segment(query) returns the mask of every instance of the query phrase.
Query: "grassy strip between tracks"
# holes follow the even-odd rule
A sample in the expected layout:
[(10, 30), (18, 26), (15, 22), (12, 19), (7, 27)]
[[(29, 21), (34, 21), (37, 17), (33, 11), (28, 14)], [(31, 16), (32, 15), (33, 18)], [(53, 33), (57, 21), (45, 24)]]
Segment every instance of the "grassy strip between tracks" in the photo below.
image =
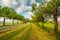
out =
[(27, 40), (28, 37), (31, 31), (32, 27), (30, 24), (28, 27), (27, 25), (27, 28), (23, 31), (14, 37), (9, 40)]

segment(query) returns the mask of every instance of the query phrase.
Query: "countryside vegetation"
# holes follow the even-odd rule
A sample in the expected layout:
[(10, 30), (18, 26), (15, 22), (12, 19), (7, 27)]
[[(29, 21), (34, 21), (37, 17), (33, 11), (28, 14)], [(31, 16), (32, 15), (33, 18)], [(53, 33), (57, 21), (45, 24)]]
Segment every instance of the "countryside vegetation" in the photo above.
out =
[[(47, 3), (47, 0), (44, 0), (44, 2), (41, 2), (38, 0), (35, 1), (39, 3), (39, 5), (33, 3), (31, 6), (32, 10), (30, 10), (34, 13), (33, 14), (31, 17), (33, 19), (29, 20), (30, 19), (26, 18), (20, 14), (17, 13), (14, 8), (12, 8), (5, 6), (4, 7), (0, 6), (0, 17), (3, 18), (3, 23), (0, 23), (1, 24), (0, 27), (0, 40), (60, 40), (60, 21), (58, 21), (58, 17), (60, 17), (60, 0), (49, 0)], [(6, 23), (6, 19), (9, 19), (13, 21), (10, 23)], [(50, 22), (51, 17), (52, 19)]]

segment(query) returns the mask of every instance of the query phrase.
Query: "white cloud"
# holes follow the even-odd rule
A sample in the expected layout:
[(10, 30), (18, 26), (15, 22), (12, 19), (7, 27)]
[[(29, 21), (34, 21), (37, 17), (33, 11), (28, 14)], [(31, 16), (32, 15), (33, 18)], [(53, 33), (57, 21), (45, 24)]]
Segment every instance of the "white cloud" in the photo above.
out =
[(32, 15), (34, 14), (31, 12), (27, 12), (27, 14), (31, 16)]
[(44, 1), (49, 2), (51, 0), (46, 0)]
[(9, 2), (11, 1), (8, 0), (4, 0), (6, 1), (2, 0), (2, 3), (7, 6), (9, 6)]
[(31, 3), (36, 3), (36, 1), (35, 0), (31, 0), (32, 1), (29, 3), (33, 4)]
[(17, 12), (19, 13), (22, 12), (26, 12), (31, 11), (31, 6), (21, 5), (17, 8)]
[(17, 4), (16, 0), (1, 0), (0, 3), (1, 7), (2, 6), (14, 7), (16, 4), (17, 6)]
[[(21, 12), (24, 12), (27, 13), (28, 15), (27, 14), (28, 18), (31, 18), (32, 12), (31, 12), (31, 6), (27, 6), (27, 4), (29, 5), (28, 3), (32, 4), (32, 3), (35, 3), (35, 0), (0, 0), (0, 5), (3, 5), (3, 6), (9, 6), (9, 7), (15, 8), (16, 11), (19, 13)], [(29, 1), (29, 2), (28, 1)], [(27, 3), (28, 2), (28, 3)]]
[(27, 18), (31, 20), (32, 19), (30, 15), (28, 15), (24, 17)]
[(0, 0), (0, 5), (3, 6), (9, 6), (9, 0), (5, 0), (4, 2), (4, 0)]
[[(0, 5), (8, 6), (11, 7), (16, 8), (17, 12), (21, 11), (25, 12), (23, 11), (31, 10), (31, 6), (27, 6), (27, 1), (29, 0), (1, 0), (0, 3)], [(30, 4), (35, 2), (35, 0), (30, 0)]]
[(25, 14), (27, 14), (26, 18), (33, 19), (30, 17), (34, 14), (32, 12), (28, 12)]

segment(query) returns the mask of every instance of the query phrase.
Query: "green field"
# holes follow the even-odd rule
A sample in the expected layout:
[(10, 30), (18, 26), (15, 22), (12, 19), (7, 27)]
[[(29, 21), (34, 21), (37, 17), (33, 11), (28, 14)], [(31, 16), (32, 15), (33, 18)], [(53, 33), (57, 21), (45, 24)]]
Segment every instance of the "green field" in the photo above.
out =
[(0, 0), (0, 40), (60, 40), (60, 0)]
[[(19, 27), (14, 29), (8, 30), (2, 33), (0, 33), (0, 40), (60, 40), (60, 34), (58, 33), (59, 34), (54, 34), (53, 29), (53, 24), (49, 23), (45, 23), (45, 29), (42, 29), (41, 26), (39, 27), (36, 25), (32, 23), (25, 23), (27, 24), (22, 24), (24, 25), (20, 26)], [(60, 30), (60, 29), (59, 28), (59, 30)]]

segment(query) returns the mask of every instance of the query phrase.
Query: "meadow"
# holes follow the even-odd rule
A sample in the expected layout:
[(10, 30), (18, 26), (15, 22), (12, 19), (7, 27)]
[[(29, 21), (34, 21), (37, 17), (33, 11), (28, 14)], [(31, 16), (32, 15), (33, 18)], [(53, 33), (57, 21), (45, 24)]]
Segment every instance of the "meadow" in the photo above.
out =
[[(41, 25), (41, 24), (40, 22), (40, 26), (38, 26), (32, 23), (26, 23), (21, 25), (20, 25), (16, 28), (15, 28), (8, 30), (2, 32), (2, 34), (0, 31), (0, 40), (60, 40), (60, 24), (59, 27), (59, 31), (56, 35), (53, 30), (54, 26), (53, 28), (53, 23), (45, 23), (44, 26), (46, 28), (43, 29)], [(13, 27), (14, 27), (14, 26), (13, 25)]]

